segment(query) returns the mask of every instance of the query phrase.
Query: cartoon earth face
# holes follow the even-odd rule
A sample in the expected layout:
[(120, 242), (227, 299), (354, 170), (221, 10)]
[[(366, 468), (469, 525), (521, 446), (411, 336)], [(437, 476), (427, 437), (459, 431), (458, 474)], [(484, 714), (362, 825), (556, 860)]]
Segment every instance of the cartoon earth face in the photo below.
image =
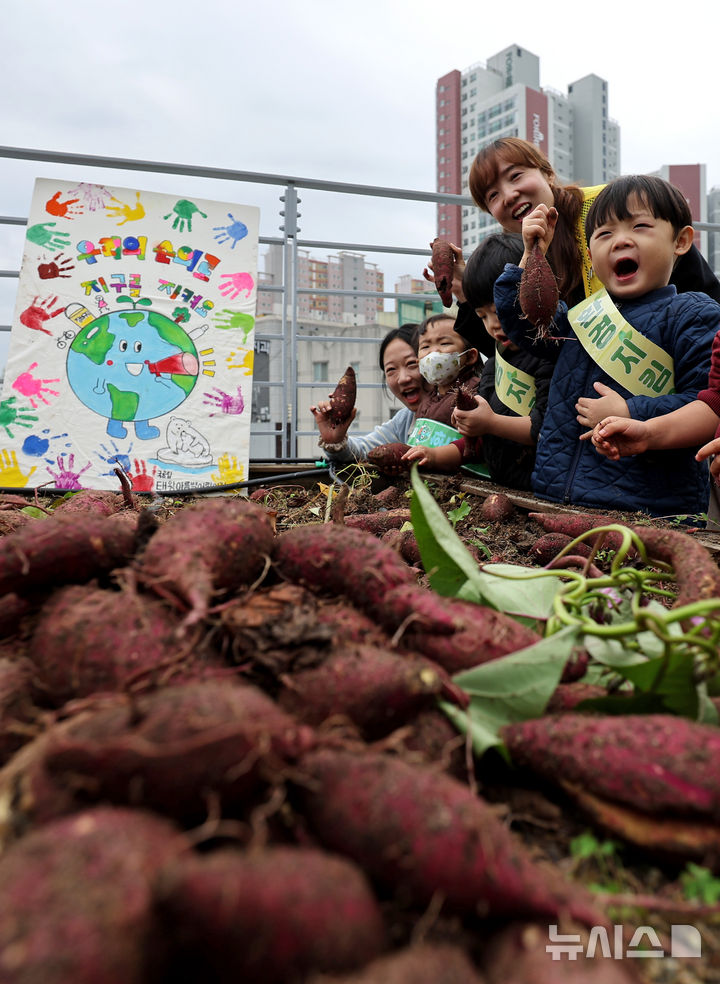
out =
[(118, 421), (143, 421), (166, 414), (179, 406), (187, 397), (197, 382), (199, 367), (196, 349), (191, 339), (179, 325), (157, 312), (142, 310), (118, 310), (100, 316), (87, 325), (77, 334), (68, 351), (67, 374), (71, 388), (82, 403), (97, 414)]

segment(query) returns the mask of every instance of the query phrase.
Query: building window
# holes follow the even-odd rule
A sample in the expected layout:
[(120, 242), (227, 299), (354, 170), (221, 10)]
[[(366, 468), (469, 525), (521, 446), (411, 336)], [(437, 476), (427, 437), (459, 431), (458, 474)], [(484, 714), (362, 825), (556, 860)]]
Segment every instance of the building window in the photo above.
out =
[(329, 382), (329, 363), (326, 361), (313, 361), (313, 381), (317, 383), (322, 382)]

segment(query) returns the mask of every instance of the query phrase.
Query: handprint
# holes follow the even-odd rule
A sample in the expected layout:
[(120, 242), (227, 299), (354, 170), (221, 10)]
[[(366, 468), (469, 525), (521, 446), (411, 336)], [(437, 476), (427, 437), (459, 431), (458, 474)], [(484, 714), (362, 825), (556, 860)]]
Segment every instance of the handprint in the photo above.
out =
[(36, 465), (31, 468), (27, 475), (22, 472), (19, 466), (16, 451), (3, 450), (0, 455), (0, 486), (9, 487), (24, 487), (27, 483), (32, 474), (36, 471)]
[[(241, 353), (233, 351), (225, 358), (228, 365), (228, 369), (241, 369), (252, 375), (254, 363), (254, 349), (249, 349)], [(239, 362), (233, 361), (239, 356), (243, 356)]]
[(215, 327), (225, 330), (241, 329), (243, 333), (243, 344), (246, 343), (247, 337), (254, 326), (255, 320), (253, 316), (244, 312), (233, 311), (229, 309), (224, 309), (215, 316), (214, 321)]
[(84, 487), (79, 482), (80, 476), (91, 467), (90, 461), (81, 471), (74, 471), (74, 454), (70, 453), (67, 457), (67, 468), (64, 460), (65, 456), (61, 455), (57, 459), (58, 474), (48, 467), (47, 471), (55, 480), (55, 487), (59, 489), (74, 490), (79, 490)]
[[(204, 404), (214, 405), (218, 408), (222, 414), (239, 414), (243, 412), (245, 406), (240, 386), (238, 386), (236, 395), (232, 396), (217, 387), (213, 387), (215, 393), (205, 393)], [(213, 412), (208, 415), (212, 417), (217, 414)]]
[(58, 391), (48, 389), (44, 384), (54, 382), (59, 382), (59, 378), (53, 379), (38, 379), (32, 376), (32, 370), (38, 367), (38, 362), (32, 363), (27, 372), (21, 373), (12, 384), (12, 387), (29, 399), (33, 409), (37, 409), (37, 404), (33, 398), (37, 396), (44, 404), (49, 405), (49, 401), (43, 396), (43, 393), (48, 393), (52, 395), (59, 395)]
[(61, 260), (63, 254), (59, 253), (56, 259), (46, 264), (38, 264), (38, 274), (41, 279), (70, 278), (70, 270), (74, 270), (75, 266), (70, 257)]
[[(250, 273), (244, 272), (236, 272), (238, 273), (225, 274), (221, 275), (219, 289), (224, 296), (237, 297), (239, 293), (244, 291), (247, 297), (249, 297), (256, 283)], [(226, 283), (221, 282), (226, 280)]]
[[(126, 473), (130, 472), (131, 465), (129, 453), (123, 453), (113, 440), (112, 448), (108, 448), (104, 445), (101, 446), (102, 455), (98, 451), (98, 456), (107, 463), (113, 467), (113, 471), (104, 474), (114, 474), (114, 468), (118, 466)], [(128, 450), (128, 452), (132, 450), (132, 444)]]
[(80, 215), (83, 211), (82, 205), (76, 208), (71, 207), (79, 201), (77, 198), (67, 199), (63, 202), (60, 201), (61, 192), (58, 191), (46, 202), (45, 209), (48, 213), (59, 217), (71, 219), (76, 215)]
[[(36, 457), (43, 457), (48, 453), (51, 441), (60, 440), (67, 437), (67, 433), (58, 434), (47, 437), (50, 433), (50, 429), (45, 429), (39, 434), (32, 434), (27, 436), (22, 445), (22, 452), (26, 455)], [(48, 464), (52, 464), (52, 458), (44, 458)]]
[(13, 424), (24, 427), (31, 427), (33, 422), (38, 420), (37, 415), (30, 414), (27, 408), (15, 406), (16, 400), (16, 396), (12, 396), (0, 403), (0, 425), (12, 440), (14, 436), (9, 426)]
[(47, 222), (34, 225), (28, 228), (26, 235), (28, 240), (33, 243), (51, 250), (62, 250), (70, 245), (71, 238), (69, 234), (62, 232), (56, 232), (50, 228), (55, 226), (57, 222)]
[(191, 223), (192, 217), (195, 213), (199, 213), (202, 217), (208, 217), (193, 202), (186, 200), (178, 200), (170, 213), (163, 217), (168, 220), (174, 213), (175, 217), (172, 228), (174, 229), (179, 228), (179, 232), (184, 232), (186, 221), (188, 230), (192, 231)]
[(70, 190), (69, 194), (77, 194), (83, 198), (85, 204), (90, 211), (94, 211), (99, 209), (105, 207), (107, 199), (113, 199), (110, 193), (104, 186), (91, 183), (82, 182), (75, 188)]
[(214, 232), (217, 233), (214, 238), (221, 244), (222, 244), (232, 239), (231, 249), (234, 249), (235, 244), (247, 235), (248, 229), (246, 225), (240, 221), (235, 219), (230, 212), (227, 217), (231, 220), (231, 224), (227, 226), (214, 227)]
[(122, 225), (130, 221), (135, 221), (144, 218), (146, 213), (144, 207), (140, 201), (140, 192), (136, 192), (136, 203), (134, 207), (129, 204), (123, 202), (112, 196), (110, 200), (118, 204), (114, 206), (106, 205), (106, 214), (110, 217), (122, 218), (117, 224)]
[(20, 315), (20, 323), (33, 330), (37, 330), (52, 336), (52, 332), (43, 326), (46, 321), (57, 316), (63, 312), (64, 308), (60, 307), (53, 311), (50, 310), (58, 300), (57, 296), (46, 298), (38, 304), (39, 297), (35, 296), (32, 305), (25, 309)]
[(147, 472), (147, 463), (143, 460), (134, 459), (134, 473), (128, 473), (128, 478), (130, 479), (133, 491), (146, 492), (152, 491), (154, 487), (157, 470), (157, 466), (153, 466), (152, 474)]
[(212, 473), (211, 478), (214, 484), (219, 485), (226, 485), (244, 481), (244, 466), (238, 463), (237, 458), (225, 452), (218, 460), (219, 473)]

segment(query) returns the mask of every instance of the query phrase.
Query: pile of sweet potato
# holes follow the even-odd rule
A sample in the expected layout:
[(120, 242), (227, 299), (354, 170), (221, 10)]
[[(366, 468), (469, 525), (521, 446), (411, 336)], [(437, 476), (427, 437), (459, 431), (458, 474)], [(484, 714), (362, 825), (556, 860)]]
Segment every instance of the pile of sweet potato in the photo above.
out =
[[(161, 515), (124, 499), (77, 494), (73, 507), (30, 518), (0, 540), (0, 979), (13, 984), (258, 981), (282, 984), (553, 980), (553, 961), (543, 947), (528, 948), (528, 933), (547, 938), (549, 924), (581, 935), (609, 920), (589, 891), (530, 850), (510, 826), (510, 817), (483, 795), (487, 777), (438, 706), (438, 697), (464, 707), (468, 699), (451, 674), (533, 644), (538, 634), (496, 611), (438, 596), (420, 583), (419, 570), (373, 533), (338, 523), (304, 525), (277, 533), (272, 510), (240, 496), (206, 498)], [(709, 738), (685, 733), (673, 743), (673, 719), (663, 723), (663, 771), (642, 789), (660, 810), (692, 789), (691, 817), (711, 828), (720, 818), (718, 787), (695, 741)], [(550, 721), (579, 718), (575, 710), (539, 720), (531, 738), (518, 727), (506, 737), (524, 769), (537, 767), (527, 745), (544, 746)], [(596, 797), (621, 799), (623, 736), (603, 732), (602, 757), (614, 763)], [(609, 978), (599, 957), (574, 963), (573, 980), (635, 980), (631, 970), (613, 964)], [(563, 763), (579, 740), (560, 737), (553, 768), (592, 793), (592, 779)], [(634, 725), (633, 757), (646, 762), (653, 741)], [(513, 952), (523, 977), (507, 976)], [(691, 775), (682, 763), (695, 756), (699, 768)]]

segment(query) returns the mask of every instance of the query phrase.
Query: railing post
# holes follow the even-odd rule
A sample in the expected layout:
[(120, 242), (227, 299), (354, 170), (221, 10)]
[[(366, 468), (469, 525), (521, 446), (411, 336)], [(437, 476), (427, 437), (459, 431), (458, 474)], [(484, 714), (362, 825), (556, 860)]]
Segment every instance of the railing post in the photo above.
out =
[[(297, 458), (297, 389), (298, 375), (297, 371), (298, 357), (298, 270), (297, 235), (300, 230), (297, 223), (300, 214), (297, 208), (300, 201), (294, 183), (288, 183), (280, 199), (285, 204), (280, 214), (284, 219), (281, 229), (283, 236), (283, 273), (282, 344), (283, 378), (282, 400), (286, 415), (286, 428), (284, 428), (284, 457), (288, 459)], [(288, 307), (290, 312), (289, 332), (288, 329)]]

